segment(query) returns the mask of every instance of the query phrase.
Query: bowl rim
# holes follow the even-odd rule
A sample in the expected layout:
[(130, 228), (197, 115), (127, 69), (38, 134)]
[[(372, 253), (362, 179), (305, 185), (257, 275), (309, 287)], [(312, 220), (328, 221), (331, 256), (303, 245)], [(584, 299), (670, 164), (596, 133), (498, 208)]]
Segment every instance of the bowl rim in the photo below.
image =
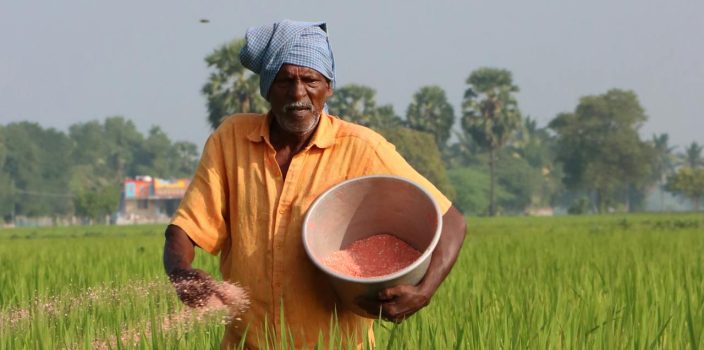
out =
[[(425, 262), (434, 251), (439, 241), (442, 231), (442, 214), (437, 203), (429, 191), (410, 179), (394, 175), (366, 175), (345, 180), (331, 187), (318, 196), (310, 206), (307, 211), (303, 221), (301, 238), (305, 251), (311, 262), (328, 275), (349, 282), (371, 284), (391, 281), (407, 274)], [(314, 256), (306, 240), (307, 234), (306, 228), (310, 219), (312, 213), (322, 202), (329, 194), (340, 188), (356, 182), (365, 181), (375, 179), (387, 179), (399, 181), (412, 185), (427, 197), (435, 210), (438, 219), (438, 223), (433, 238), (427, 247), (415, 261), (407, 266), (395, 272), (384, 275), (372, 277), (356, 277), (342, 274), (329, 268), (318, 261)]]

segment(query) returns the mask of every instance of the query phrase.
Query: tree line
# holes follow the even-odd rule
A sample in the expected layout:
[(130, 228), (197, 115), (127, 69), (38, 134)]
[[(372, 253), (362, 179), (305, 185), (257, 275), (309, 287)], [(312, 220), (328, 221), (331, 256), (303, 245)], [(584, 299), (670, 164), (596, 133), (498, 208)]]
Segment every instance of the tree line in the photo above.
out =
[[(520, 90), (507, 69), (479, 68), (469, 74), (460, 110), (456, 112), (440, 85), (420, 86), (402, 117), (389, 105), (378, 105), (373, 87), (357, 84), (337, 87), (327, 104), (329, 113), (376, 130), (389, 140), (412, 165), (451, 198), (468, 215), (518, 214), (542, 208), (564, 208), (571, 213), (643, 210), (645, 196), (656, 188), (691, 199), (696, 211), (704, 194), (704, 164), (701, 145), (693, 142), (680, 154), (671, 146), (667, 134), (653, 135), (651, 139), (642, 139), (638, 130), (648, 118), (635, 93), (620, 89), (612, 89), (602, 94), (582, 97), (573, 111), (559, 114), (544, 127), (538, 127), (535, 119), (521, 113), (515, 94)], [(109, 117), (104, 120), (71, 125), (67, 133), (28, 122), (0, 125), (0, 217), (7, 222), (18, 216), (77, 216), (96, 220), (117, 210), (122, 179), (147, 174), (163, 178), (190, 177), (194, 170), (201, 150), (190, 142), (174, 142), (156, 125), (143, 136), (131, 121), (122, 117)], [(268, 104), (259, 94), (258, 76), (250, 73), (239, 62), (238, 53), (244, 41), (237, 39), (214, 50), (205, 60), (211, 72), (202, 89), (206, 101), (209, 124), (215, 129), (225, 116), (240, 112), (267, 112)]]
[(123, 178), (139, 175), (149, 175), (166, 178), (191, 176), (200, 153), (196, 145), (188, 142), (174, 142), (157, 126), (152, 127), (146, 136), (139, 132), (132, 121), (117, 116), (107, 118), (103, 121), (91, 121), (70, 126), (67, 133), (28, 122), (18, 122), (0, 126), (0, 217), (6, 222), (13, 221), (17, 216), (32, 217), (65, 217), (72, 216), (97, 221), (117, 211)]
[[(442, 88), (434, 85), (420, 87), (414, 95), (402, 119), (391, 105), (377, 105), (375, 89), (364, 85), (350, 84), (336, 88), (328, 103), (329, 112), (343, 119), (371, 127), (385, 136), (412, 165), (447, 193), (463, 211), (473, 214), (522, 213), (532, 208), (551, 207), (568, 208), (570, 213), (643, 210), (646, 193), (658, 188), (690, 198), (698, 211), (704, 188), (704, 172), (702, 166), (702, 147), (694, 141), (687, 147), (684, 154), (675, 154), (667, 134), (653, 135), (651, 139), (642, 139), (638, 131), (648, 117), (634, 92), (621, 89), (612, 89), (602, 94), (582, 97), (573, 111), (559, 114), (544, 128), (538, 128), (535, 120), (521, 113), (515, 95), (519, 90), (509, 70), (493, 68), (480, 68), (470, 73), (466, 81), (466, 88), (459, 113), (455, 113)], [(225, 116), (239, 112), (267, 112), (267, 103), (258, 93), (259, 79), (240, 64), (237, 54), (244, 43), (243, 39), (237, 39), (214, 50), (205, 60), (212, 72), (202, 91), (207, 100), (209, 122), (215, 129)], [(453, 127), (457, 119), (460, 129)]]

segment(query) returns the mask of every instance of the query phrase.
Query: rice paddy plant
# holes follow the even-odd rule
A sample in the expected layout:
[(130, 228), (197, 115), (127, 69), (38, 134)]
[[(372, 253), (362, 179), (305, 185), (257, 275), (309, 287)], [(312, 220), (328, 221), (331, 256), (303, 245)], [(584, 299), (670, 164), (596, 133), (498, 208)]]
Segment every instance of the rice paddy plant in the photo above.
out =
[[(468, 218), (469, 234), (457, 264), (428, 307), (399, 325), (375, 320), (374, 330), (377, 349), (495, 349), (499, 348), (556, 349), (699, 349), (704, 343), (704, 215), (689, 214), (647, 214), (635, 215), (538, 218)], [(224, 330), (218, 316), (201, 323), (179, 319), (186, 310), (177, 299), (162, 270), (163, 225), (125, 227), (105, 226), (11, 229), (0, 231), (0, 349), (195, 349), (218, 348)], [(218, 276), (217, 258), (199, 252), (195, 265)], [(292, 340), (284, 328), (272, 330), (285, 338), (273, 343), (273, 349), (291, 348)], [(329, 342), (319, 342), (317, 349), (338, 348), (342, 342), (338, 331)]]

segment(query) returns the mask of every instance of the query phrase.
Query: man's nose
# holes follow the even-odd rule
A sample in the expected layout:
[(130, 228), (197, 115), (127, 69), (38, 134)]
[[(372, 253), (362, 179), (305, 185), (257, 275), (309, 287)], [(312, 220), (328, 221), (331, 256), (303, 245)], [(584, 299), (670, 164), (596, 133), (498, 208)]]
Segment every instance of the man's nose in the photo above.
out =
[(294, 80), (291, 84), (289, 90), (289, 95), (294, 98), (298, 99), (305, 96), (306, 92), (304, 83), (300, 80)]

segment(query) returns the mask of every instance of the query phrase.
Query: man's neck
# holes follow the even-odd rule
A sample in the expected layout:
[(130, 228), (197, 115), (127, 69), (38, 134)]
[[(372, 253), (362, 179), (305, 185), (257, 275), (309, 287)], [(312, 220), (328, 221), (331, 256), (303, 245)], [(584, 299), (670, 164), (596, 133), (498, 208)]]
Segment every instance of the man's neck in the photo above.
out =
[(285, 179), (288, 172), (288, 169), (294, 156), (306, 147), (310, 141), (317, 128), (319, 123), (310, 131), (303, 133), (291, 133), (284, 130), (277, 124), (275, 118), (272, 118), (270, 126), (270, 141), (276, 152), (275, 158), (281, 172), (283, 178)]
[(277, 123), (275, 118), (272, 118), (270, 125), (270, 141), (277, 152), (284, 150), (287, 150), (291, 157), (299, 152), (307, 146), (318, 127), (319, 122), (309, 131), (301, 133), (293, 133), (282, 129)]

